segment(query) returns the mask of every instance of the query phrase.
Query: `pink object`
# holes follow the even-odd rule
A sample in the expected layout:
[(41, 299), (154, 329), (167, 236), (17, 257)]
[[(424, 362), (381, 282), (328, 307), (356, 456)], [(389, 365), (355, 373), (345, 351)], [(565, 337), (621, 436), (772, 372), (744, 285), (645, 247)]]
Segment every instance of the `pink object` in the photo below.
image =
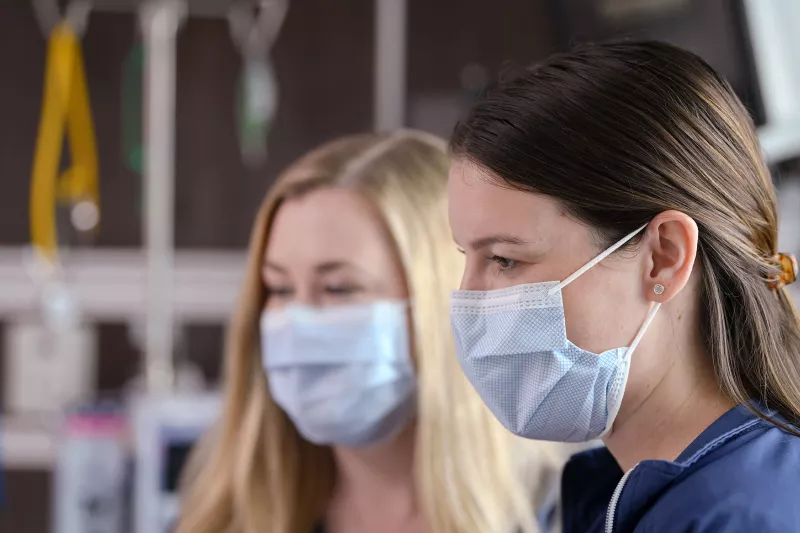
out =
[(66, 424), (66, 429), (67, 433), (72, 434), (99, 436), (117, 436), (124, 432), (126, 427), (126, 422), (124, 417), (104, 414), (100, 415), (93, 415), (82, 414), (68, 416)]

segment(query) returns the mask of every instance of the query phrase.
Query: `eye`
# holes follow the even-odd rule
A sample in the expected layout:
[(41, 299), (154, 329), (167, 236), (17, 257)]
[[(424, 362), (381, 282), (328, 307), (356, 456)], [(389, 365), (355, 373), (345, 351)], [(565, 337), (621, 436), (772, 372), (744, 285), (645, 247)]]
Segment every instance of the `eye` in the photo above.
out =
[(331, 295), (336, 296), (347, 296), (352, 295), (361, 291), (362, 289), (361, 287), (353, 284), (344, 284), (340, 285), (329, 285), (325, 287), (325, 292)]
[(489, 258), (490, 260), (495, 262), (498, 266), (500, 271), (505, 271), (510, 269), (517, 265), (517, 261), (516, 260), (503, 257), (502, 256), (494, 255)]
[(465, 250), (461, 248), (457, 248), (457, 250), (460, 254), (465, 255), (466, 255)]
[(289, 286), (266, 286), (267, 299), (273, 298), (283, 300), (289, 299), (293, 296), (294, 292), (293, 288)]

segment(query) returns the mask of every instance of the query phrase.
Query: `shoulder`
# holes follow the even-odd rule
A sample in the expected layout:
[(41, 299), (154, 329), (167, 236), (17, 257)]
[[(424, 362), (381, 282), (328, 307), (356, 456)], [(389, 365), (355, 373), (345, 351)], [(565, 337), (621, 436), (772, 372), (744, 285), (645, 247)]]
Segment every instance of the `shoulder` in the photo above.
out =
[(800, 522), (796, 511), (790, 506), (782, 505), (778, 508), (758, 504), (743, 494), (732, 494), (725, 497), (716, 499), (709, 507), (701, 507), (700, 501), (691, 506), (664, 512), (663, 508), (658, 512), (648, 513), (635, 528), (636, 533), (653, 533), (665, 531), (692, 533), (800, 533)]
[(671, 531), (713, 532), (800, 532), (800, 438), (787, 433), (776, 427), (764, 423), (749, 434), (710, 451), (670, 485), (650, 511), (643, 518), (641, 531), (661, 531), (667, 529)]
[(677, 481), (691, 486), (700, 485), (706, 488), (705, 492), (711, 497), (729, 495), (733, 493), (747, 494), (755, 501), (782, 501), (786, 499), (796, 504), (800, 498), (800, 437), (788, 433), (766, 422), (760, 421), (757, 428), (748, 434), (719, 446), (702, 457)]

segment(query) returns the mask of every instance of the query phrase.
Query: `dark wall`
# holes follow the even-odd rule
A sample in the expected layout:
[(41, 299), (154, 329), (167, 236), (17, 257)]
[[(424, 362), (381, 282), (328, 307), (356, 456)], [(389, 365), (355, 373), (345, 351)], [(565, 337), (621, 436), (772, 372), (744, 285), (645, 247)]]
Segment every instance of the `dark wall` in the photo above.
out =
[(466, 112), (480, 92), (481, 81), (488, 82), (507, 63), (527, 64), (542, 59), (556, 50), (552, 24), (545, 0), (504, 2), (496, 5), (480, 0), (408, 0), (408, 101), (407, 118), (408, 124), (447, 137), (458, 118)]

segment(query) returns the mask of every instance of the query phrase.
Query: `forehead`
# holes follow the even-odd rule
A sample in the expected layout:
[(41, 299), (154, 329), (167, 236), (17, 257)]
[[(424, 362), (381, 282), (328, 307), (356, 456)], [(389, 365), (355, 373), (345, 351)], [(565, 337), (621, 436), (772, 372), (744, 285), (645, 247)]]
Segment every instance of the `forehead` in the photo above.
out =
[(468, 161), (456, 160), (451, 166), (448, 184), (448, 193), (450, 221), (454, 237), (460, 245), (465, 246), (470, 242), (495, 234), (501, 234), (518, 237), (530, 242), (546, 239), (558, 230), (559, 221), (564, 215), (557, 202), (545, 196), (511, 188), (486, 170)]
[(371, 202), (356, 191), (323, 187), (303, 195), (285, 200), (274, 215), (269, 234), (265, 253), (267, 261), (278, 263), (288, 268), (314, 265), (334, 261), (350, 262), (370, 270), (378, 272), (393, 260), (394, 252), (388, 232), (378, 211)]

